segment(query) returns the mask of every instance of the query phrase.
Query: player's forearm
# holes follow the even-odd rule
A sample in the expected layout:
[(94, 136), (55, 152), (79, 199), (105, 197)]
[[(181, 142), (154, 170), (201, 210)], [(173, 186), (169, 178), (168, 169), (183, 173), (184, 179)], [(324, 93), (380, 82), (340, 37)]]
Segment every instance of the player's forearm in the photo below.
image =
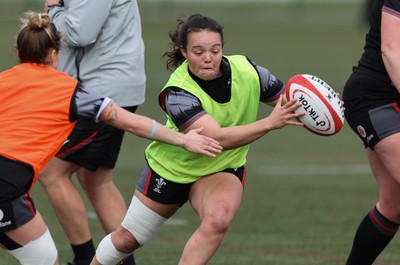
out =
[(110, 125), (131, 133), (140, 137), (167, 143), (169, 144), (176, 145), (181, 147), (184, 146), (186, 140), (184, 135), (167, 128), (161, 124), (145, 116), (135, 114), (127, 111), (122, 108), (113, 102), (112, 102), (101, 112), (99, 119), (104, 122)]

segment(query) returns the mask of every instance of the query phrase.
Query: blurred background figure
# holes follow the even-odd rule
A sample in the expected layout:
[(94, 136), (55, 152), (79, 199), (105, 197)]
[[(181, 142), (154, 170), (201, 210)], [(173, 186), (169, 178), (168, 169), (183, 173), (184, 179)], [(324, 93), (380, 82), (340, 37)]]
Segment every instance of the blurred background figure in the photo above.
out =
[[(144, 65), (144, 46), (141, 29), (141, 19), (136, 1), (113, 0), (45, 0), (45, 11), (49, 13), (58, 29), (63, 33), (62, 45), (58, 69), (78, 79), (84, 84), (95, 88), (101, 94), (109, 97), (128, 111), (135, 112), (138, 106), (144, 102), (146, 79)], [(86, 193), (104, 229), (107, 234), (116, 229), (120, 223), (126, 211), (126, 205), (123, 197), (113, 181), (113, 171), (119, 154), (124, 132), (108, 125), (79, 120), (75, 128), (59, 152), (42, 171), (39, 178), (41, 184), (48, 196), (59, 220), (70, 242), (74, 255), (72, 265), (87, 265), (93, 257), (95, 249), (88, 223), (87, 211), (83, 200), (72, 179), (73, 174), (76, 173), (78, 180)], [(136, 264), (132, 255), (123, 263), (127, 265)]]

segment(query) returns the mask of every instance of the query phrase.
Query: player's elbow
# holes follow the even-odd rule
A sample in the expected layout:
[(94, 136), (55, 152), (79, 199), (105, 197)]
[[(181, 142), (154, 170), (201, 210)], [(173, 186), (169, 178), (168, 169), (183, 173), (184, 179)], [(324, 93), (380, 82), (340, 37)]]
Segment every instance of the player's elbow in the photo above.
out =
[(96, 42), (96, 36), (91, 35), (93, 34), (88, 34), (88, 32), (81, 30), (78, 28), (71, 27), (68, 29), (67, 27), (67, 29), (64, 33), (64, 40), (68, 45), (78, 47), (85, 47), (92, 44)]

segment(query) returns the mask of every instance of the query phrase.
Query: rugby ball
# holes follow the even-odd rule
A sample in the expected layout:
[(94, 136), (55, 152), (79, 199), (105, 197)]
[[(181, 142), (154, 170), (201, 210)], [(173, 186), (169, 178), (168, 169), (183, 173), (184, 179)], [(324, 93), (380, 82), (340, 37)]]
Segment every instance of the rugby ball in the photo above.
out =
[(330, 136), (336, 134), (342, 129), (344, 122), (344, 114), (340, 99), (336, 93), (326, 82), (315, 76), (307, 74), (299, 74), (290, 78), (285, 87), (286, 100), (296, 99), (302, 105), (294, 112), (304, 112), (303, 116), (298, 117), (298, 120), (303, 123), (306, 129), (318, 135), (325, 136)]

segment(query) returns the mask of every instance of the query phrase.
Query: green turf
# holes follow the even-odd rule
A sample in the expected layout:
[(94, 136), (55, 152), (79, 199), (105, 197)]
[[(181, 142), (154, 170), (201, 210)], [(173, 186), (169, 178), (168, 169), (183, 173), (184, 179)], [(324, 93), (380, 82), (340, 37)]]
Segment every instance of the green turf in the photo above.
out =
[[(351, 246), (354, 232), (359, 222), (377, 199), (377, 191), (360, 142), (346, 124), (340, 133), (332, 137), (322, 137), (314, 135), (302, 128), (289, 127), (270, 133), (252, 145), (248, 159), (246, 188), (242, 206), (221, 247), (210, 263), (212, 265), (274, 264), (283, 265), (334, 265), (343, 264)], [(200, 4), (182, 4), (172, 1), (167, 4), (156, 4), (152, 1), (140, 1), (143, 24), (143, 34), (146, 47), (147, 101), (137, 112), (164, 121), (164, 116), (157, 102), (157, 94), (168, 76), (162, 55), (168, 48), (167, 32), (172, 29), (178, 16), (198, 12), (212, 16), (222, 22), (225, 27), (225, 54), (245, 54), (284, 81), (297, 73), (310, 73), (321, 77), (339, 93), (361, 53), (365, 27), (360, 23), (362, 5), (358, 4), (228, 4), (222, 5), (214, 3)], [(137, 251), (136, 256), (139, 265), (176, 265), (185, 242), (199, 223), (190, 205), (185, 205), (173, 218), (172, 223), (164, 225), (151, 243)], [(127, 134), (115, 172), (117, 183), (129, 203), (137, 178), (144, 165), (143, 150), (149, 142)], [(18, 15), (27, 9), (40, 10), (42, 1), (0, 1), (0, 48), (1, 54), (0, 71), (14, 65), (11, 47), (18, 25)], [(60, 264), (65, 264), (72, 256), (69, 245), (40, 186), (36, 185), (33, 194), (37, 207), (42, 213), (50, 228), (59, 250)], [(375, 264), (387, 265), (400, 263), (399, 240), (395, 239)], [(91, 218), (90, 222), (96, 244), (104, 236), (97, 220)], [(1, 253), (0, 265), (13, 265), (17, 262), (7, 254)], [(268, 115), (272, 108), (261, 106), (259, 116)]]

